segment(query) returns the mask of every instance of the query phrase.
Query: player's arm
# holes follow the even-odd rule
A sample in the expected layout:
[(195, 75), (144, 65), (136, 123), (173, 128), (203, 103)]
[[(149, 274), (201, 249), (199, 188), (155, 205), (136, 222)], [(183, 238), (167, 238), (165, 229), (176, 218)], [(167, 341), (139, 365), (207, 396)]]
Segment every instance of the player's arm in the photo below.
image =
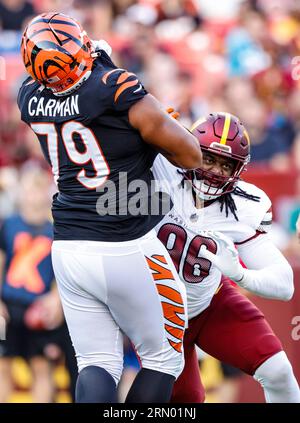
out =
[[(222, 249), (221, 254), (217, 255), (204, 251), (204, 255), (226, 276), (233, 280), (240, 286), (255, 294), (266, 298), (283, 300), (287, 301), (291, 299), (294, 291), (293, 274), (291, 266), (282, 254), (271, 241), (267, 234), (271, 227), (272, 220), (271, 203), (270, 199), (261, 190), (260, 195), (260, 201), (257, 208), (251, 210), (248, 220), (253, 219), (251, 225), (252, 235), (247, 239), (236, 244), (237, 250), (232, 243), (221, 233), (218, 241)], [(248, 268), (241, 267), (240, 258)]]
[(194, 169), (202, 166), (202, 154), (198, 142), (194, 136), (163, 110), (159, 102), (152, 95), (148, 94), (139, 101), (134, 104), (129, 110), (129, 120), (131, 125), (139, 131), (144, 141), (150, 144), (163, 154), (169, 161), (179, 167), (187, 169)]
[[(241, 258), (247, 267), (244, 271), (242, 279), (237, 283), (242, 287), (255, 294), (268, 298), (278, 299), (287, 301), (292, 298), (294, 291), (293, 272), (290, 265), (283, 255), (268, 237), (268, 233), (271, 227), (272, 221), (271, 201), (262, 191), (261, 196), (264, 206), (262, 210), (264, 214), (258, 226), (256, 226), (256, 235), (248, 240), (237, 245), (238, 252)], [(261, 214), (258, 208), (257, 213)]]
[(263, 297), (283, 300), (287, 301), (292, 298), (294, 291), (293, 272), (290, 265), (283, 255), (272, 242), (269, 238), (267, 234), (263, 234), (237, 247), (241, 258), (247, 267), (247, 269), (243, 269), (243, 275), (241, 280), (236, 282), (242, 287), (253, 293)]
[[(213, 237), (218, 243), (219, 247), (218, 254), (214, 254), (206, 250), (201, 251), (201, 255), (209, 260), (226, 276), (248, 291), (262, 297), (287, 301), (291, 299), (294, 291), (293, 276), (293, 272), (291, 267), (283, 255), (269, 239), (267, 234), (262, 234), (243, 244), (238, 246), (238, 251), (230, 240), (221, 233), (214, 232)], [(248, 268), (246, 269), (240, 264), (240, 258)]]

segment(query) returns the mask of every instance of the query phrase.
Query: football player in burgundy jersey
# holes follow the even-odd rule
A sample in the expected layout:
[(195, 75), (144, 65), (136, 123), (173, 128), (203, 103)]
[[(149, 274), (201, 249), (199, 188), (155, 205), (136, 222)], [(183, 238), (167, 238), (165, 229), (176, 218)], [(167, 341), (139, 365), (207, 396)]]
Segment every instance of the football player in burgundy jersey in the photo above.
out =
[[(132, 341), (141, 359), (142, 367), (127, 397), (127, 402), (165, 402), (169, 400), (173, 384), (183, 367), (182, 341), (185, 325), (185, 292), (184, 287), (164, 246), (156, 237), (154, 227), (164, 215), (160, 212), (155, 214), (148, 211), (155, 195), (150, 188), (152, 176), (150, 169), (158, 151), (178, 166), (187, 169), (198, 168), (202, 162), (201, 150), (194, 136), (171, 118), (145, 89), (135, 75), (117, 67), (104, 50), (94, 51), (91, 41), (78, 22), (60, 13), (49, 13), (35, 17), (26, 27), (22, 40), (22, 53), (24, 64), (30, 76), (20, 88), (18, 102), (22, 118), (37, 135), (45, 157), (51, 166), (59, 192), (53, 197), (54, 239), (52, 250), (53, 265), (66, 319), (76, 353), (79, 370), (76, 395), (78, 402), (115, 402), (116, 387), (121, 375), (123, 364), (122, 330)], [(129, 189), (135, 181), (143, 182), (145, 188), (139, 198), (140, 209), (146, 212), (132, 213), (130, 207), (134, 201), (135, 192)], [(174, 340), (170, 333), (175, 330), (179, 336)], [(112, 208), (105, 209), (104, 197)]]
[[(293, 272), (288, 262), (270, 240), (267, 234), (272, 221), (271, 202), (267, 195), (256, 186), (242, 181), (240, 177), (250, 159), (250, 141), (247, 131), (237, 118), (227, 113), (214, 113), (196, 122), (191, 130), (198, 140), (203, 153), (203, 164), (198, 170), (184, 172), (167, 162), (161, 155), (154, 161), (153, 172), (156, 180), (173, 182), (169, 191), (175, 207), (156, 226), (159, 239), (164, 243), (187, 290), (189, 326), (184, 337), (185, 368), (174, 385), (172, 402), (204, 402), (204, 390), (200, 379), (195, 345), (214, 357), (244, 371), (255, 378), (263, 386), (266, 402), (300, 402), (300, 391), (290, 363), (279, 341), (259, 309), (233, 286), (228, 278), (254, 294), (273, 299), (288, 300), (293, 296)], [(239, 256), (248, 268), (243, 268), (239, 261)]]

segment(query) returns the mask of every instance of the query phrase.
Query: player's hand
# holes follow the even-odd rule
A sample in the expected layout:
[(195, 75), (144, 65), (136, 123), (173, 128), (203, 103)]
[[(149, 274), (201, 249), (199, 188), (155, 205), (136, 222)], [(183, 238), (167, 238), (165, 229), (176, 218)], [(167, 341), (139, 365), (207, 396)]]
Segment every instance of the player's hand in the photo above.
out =
[(215, 240), (218, 245), (218, 250), (216, 255), (206, 249), (203, 245), (200, 250), (200, 255), (210, 261), (219, 269), (221, 273), (237, 283), (243, 279), (244, 273), (244, 269), (240, 263), (238, 253), (232, 241), (226, 236), (219, 232), (208, 232), (208, 236)]
[(92, 55), (93, 57), (98, 55), (100, 55), (96, 53), (99, 52), (102, 50), (103, 50), (109, 55), (107, 56), (111, 56), (112, 52), (112, 48), (111, 47), (105, 40), (101, 39), (102, 40), (91, 40), (93, 51), (94, 49), (94, 53)]
[(167, 113), (172, 117), (177, 120), (180, 116), (180, 113), (175, 111), (175, 109), (171, 107), (170, 107), (166, 109)]

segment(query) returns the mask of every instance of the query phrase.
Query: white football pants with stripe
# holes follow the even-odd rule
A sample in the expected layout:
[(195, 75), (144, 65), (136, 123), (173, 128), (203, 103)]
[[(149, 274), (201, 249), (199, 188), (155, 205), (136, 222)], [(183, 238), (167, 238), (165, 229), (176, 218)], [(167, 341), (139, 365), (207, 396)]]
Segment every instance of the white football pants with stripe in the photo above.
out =
[(172, 375), (177, 378), (183, 369), (184, 363), (182, 340), (186, 323), (186, 299), (185, 288), (178, 276), (173, 263), (166, 249), (156, 237), (156, 232), (152, 231), (139, 239), (125, 242), (69, 241), (54, 241), (52, 249), (52, 261), (65, 316), (76, 354), (79, 371), (88, 366), (98, 366), (104, 368), (118, 384), (123, 368), (123, 332), (132, 340), (143, 367)]

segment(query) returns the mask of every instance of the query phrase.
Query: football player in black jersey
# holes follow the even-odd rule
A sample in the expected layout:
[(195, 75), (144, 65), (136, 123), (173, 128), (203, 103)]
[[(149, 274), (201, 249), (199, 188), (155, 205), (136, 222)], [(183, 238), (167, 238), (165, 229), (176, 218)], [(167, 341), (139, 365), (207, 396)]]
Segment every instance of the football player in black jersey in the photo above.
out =
[[(138, 202), (147, 212), (155, 195), (150, 188), (152, 176), (150, 169), (158, 150), (174, 164), (185, 169), (200, 168), (202, 159), (200, 148), (194, 137), (166, 113), (156, 99), (149, 94), (134, 74), (116, 67), (104, 50), (94, 51), (90, 40), (80, 25), (73, 19), (58, 12), (38, 16), (29, 23), (22, 38), (22, 54), (25, 66), (30, 76), (20, 88), (18, 103), (23, 119), (37, 135), (46, 159), (51, 166), (59, 192), (53, 197), (54, 239), (52, 250), (53, 265), (69, 330), (76, 352), (79, 371), (76, 395), (77, 402), (115, 402), (116, 387), (122, 371), (123, 355), (122, 331), (132, 340), (142, 363), (142, 367), (127, 397), (127, 402), (169, 402), (174, 380), (181, 372), (183, 364), (182, 341), (186, 320), (185, 291), (166, 249), (156, 237), (153, 228), (162, 217), (162, 213), (132, 213), (129, 206), (135, 201), (130, 185), (138, 180), (146, 186)], [(107, 193), (113, 182), (117, 196), (113, 206), (106, 214), (98, 205), (106, 194), (109, 203), (111, 199)]]

